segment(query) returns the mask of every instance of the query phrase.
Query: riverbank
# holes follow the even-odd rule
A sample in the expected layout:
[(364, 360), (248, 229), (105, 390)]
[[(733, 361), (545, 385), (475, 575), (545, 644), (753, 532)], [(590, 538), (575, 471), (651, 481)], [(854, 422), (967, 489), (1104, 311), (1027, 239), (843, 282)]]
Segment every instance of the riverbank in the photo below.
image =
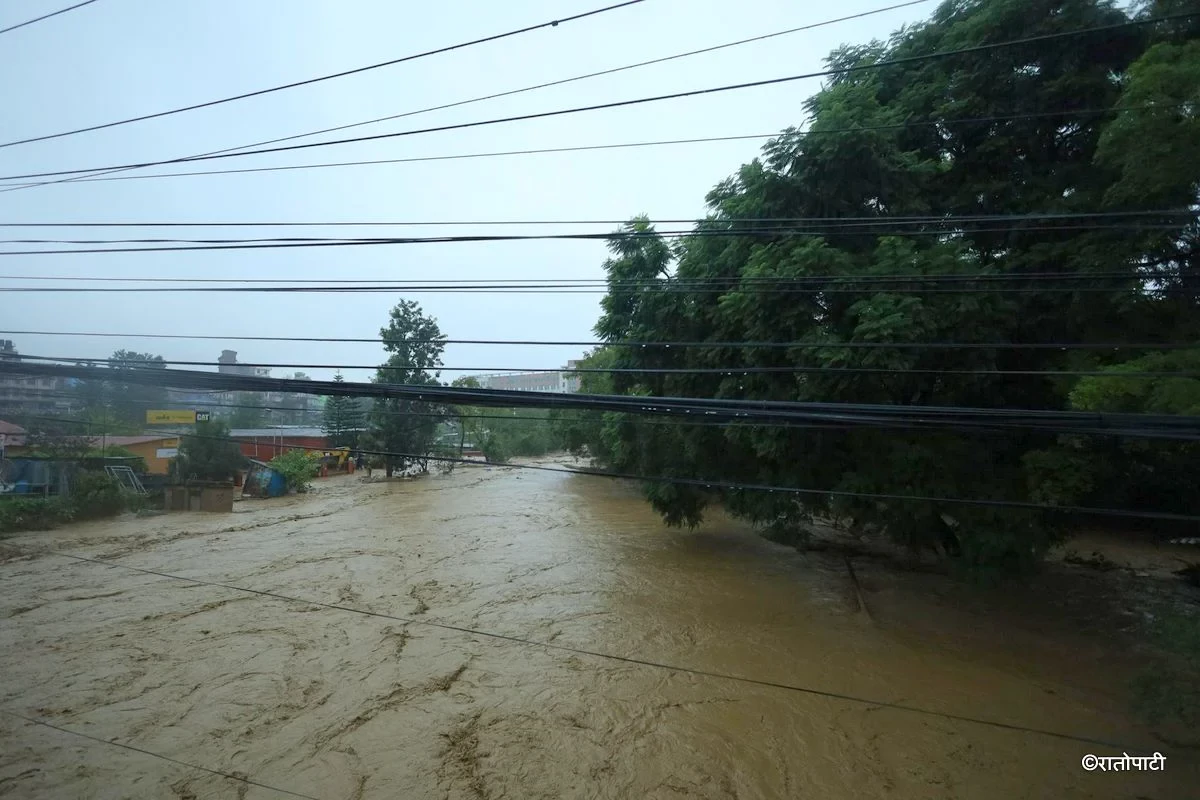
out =
[[(1200, 781), (1194, 753), (1165, 745), (1129, 712), (1127, 684), (1142, 666), (1124, 596), (1111, 591), (1113, 574), (1066, 566), (1060, 580), (1036, 579), (1020, 592), (978, 591), (936, 575), (902, 572), (868, 559), (856, 560), (857, 593), (841, 555), (798, 552), (767, 542), (719, 514), (695, 532), (667, 530), (632, 488), (601, 478), (480, 466), (422, 479), (364, 482), (354, 475), (319, 481), (310, 495), (237, 503), (233, 515), (183, 514), (92, 523), (5, 539), (0, 606), (0, 708), (65, 730), (0, 716), (0, 796), (269, 797), (271, 791), (74, 735), (73, 731), (319, 798), (680, 797), (1186, 797)], [(1123, 751), (1164, 753), (1165, 772), (1106, 774), (1081, 769), (1083, 754), (1118, 755)], [(48, 549), (105, 563), (19, 552)]]

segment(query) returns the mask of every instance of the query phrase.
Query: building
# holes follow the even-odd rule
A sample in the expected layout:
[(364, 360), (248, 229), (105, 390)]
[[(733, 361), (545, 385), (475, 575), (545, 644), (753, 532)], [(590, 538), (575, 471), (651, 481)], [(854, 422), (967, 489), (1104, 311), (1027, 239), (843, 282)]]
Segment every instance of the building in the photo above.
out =
[(177, 456), (180, 443), (179, 434), (162, 434), (132, 435), (111, 435), (93, 436), (87, 441), (93, 449), (103, 452), (107, 448), (120, 447), (144, 459), (149, 474), (164, 475), (168, 474), (170, 461)]
[[(313, 419), (311, 414), (322, 411), (322, 400), (320, 396), (282, 391), (256, 392), (241, 392), (231, 391), (199, 393), (193, 391), (171, 390), (171, 402), (178, 402), (211, 411), (218, 416), (231, 416), (238, 406), (249, 400), (251, 404), (262, 407), (267, 413), (276, 412), (272, 419), (283, 423), (302, 424)], [(237, 361), (237, 351), (223, 350), (217, 360), (219, 374), (253, 377), (271, 377), (269, 368), (248, 366)], [(284, 380), (308, 380), (309, 376), (302, 372), (296, 372)]]
[[(53, 377), (20, 375), (0, 370), (0, 413), (12, 414), (55, 415), (66, 413), (72, 410), (72, 401), (68, 391), (70, 387), (66, 379)], [(14, 366), (20, 362), (20, 357), (11, 340), (0, 340), (0, 363), (7, 367)]]
[(489, 389), (521, 391), (536, 391), (556, 393), (574, 393), (579, 391), (580, 383), (578, 374), (570, 372), (572, 368), (577, 368), (581, 362), (577, 360), (570, 360), (561, 371), (486, 374), (473, 376), (479, 381), (481, 387)]
[(230, 437), (239, 442), (242, 454), (248, 458), (268, 463), (273, 458), (290, 450), (301, 449), (313, 452), (323, 451), (329, 448), (328, 439), (323, 429), (311, 427), (289, 427), (285, 428), (235, 429), (230, 431)]
[(581, 386), (581, 377), (579, 373), (568, 371), (580, 368), (582, 364), (581, 360), (574, 359), (567, 361), (566, 367), (567, 371), (559, 373), (560, 381), (563, 393), (579, 393)]
[(2, 456), (6, 448), (14, 447), (18, 448), (26, 445), (26, 430), (22, 427), (18, 425), (0, 420), (0, 456)]
[(239, 364), (237, 360), (237, 352), (230, 350), (223, 350), (218, 358), (218, 373), (222, 374), (233, 375), (252, 376), (256, 374), (254, 368), (244, 365)]
[[(105, 451), (114, 448), (122, 448), (143, 459), (150, 474), (167, 475), (170, 461), (177, 456), (180, 442), (179, 434), (164, 433), (141, 435), (104, 435), (83, 437), (81, 441), (93, 451), (85, 456), (89, 459), (105, 455)], [(0, 420), (0, 452), (10, 457), (28, 457), (29, 449), (36, 447), (28, 442), (25, 430), (19, 426)]]

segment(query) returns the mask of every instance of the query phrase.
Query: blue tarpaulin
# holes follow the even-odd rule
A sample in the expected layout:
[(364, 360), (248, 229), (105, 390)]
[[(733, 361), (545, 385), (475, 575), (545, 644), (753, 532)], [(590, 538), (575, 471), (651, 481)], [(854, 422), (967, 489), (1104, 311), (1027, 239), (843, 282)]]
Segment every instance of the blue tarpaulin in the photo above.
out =
[(283, 475), (272, 468), (266, 463), (250, 459), (250, 465), (243, 487), (243, 494), (264, 497), (276, 497), (285, 495), (287, 491), (286, 481)]

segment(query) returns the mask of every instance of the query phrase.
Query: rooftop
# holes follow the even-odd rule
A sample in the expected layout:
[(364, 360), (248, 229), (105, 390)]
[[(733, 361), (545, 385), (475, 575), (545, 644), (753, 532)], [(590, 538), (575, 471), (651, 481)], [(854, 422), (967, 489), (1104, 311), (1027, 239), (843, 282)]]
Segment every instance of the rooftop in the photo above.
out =
[(323, 428), (315, 427), (282, 427), (278, 428), (236, 429), (230, 430), (230, 437), (235, 438), (259, 437), (266, 438), (324, 438), (326, 434)]
[(89, 443), (96, 447), (105, 445), (122, 447), (126, 446), (179, 438), (181, 434), (173, 433), (165, 433), (149, 435), (110, 435), (90, 437)]

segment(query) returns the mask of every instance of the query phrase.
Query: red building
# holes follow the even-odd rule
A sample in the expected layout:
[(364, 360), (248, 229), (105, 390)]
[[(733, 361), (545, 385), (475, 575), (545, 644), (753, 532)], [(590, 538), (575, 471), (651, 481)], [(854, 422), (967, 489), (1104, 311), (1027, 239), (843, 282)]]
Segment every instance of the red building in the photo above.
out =
[(297, 427), (293, 428), (238, 429), (230, 430), (231, 438), (239, 442), (242, 454), (246, 457), (265, 462), (290, 450), (301, 449), (318, 452), (329, 449), (328, 439), (323, 430), (319, 428)]

